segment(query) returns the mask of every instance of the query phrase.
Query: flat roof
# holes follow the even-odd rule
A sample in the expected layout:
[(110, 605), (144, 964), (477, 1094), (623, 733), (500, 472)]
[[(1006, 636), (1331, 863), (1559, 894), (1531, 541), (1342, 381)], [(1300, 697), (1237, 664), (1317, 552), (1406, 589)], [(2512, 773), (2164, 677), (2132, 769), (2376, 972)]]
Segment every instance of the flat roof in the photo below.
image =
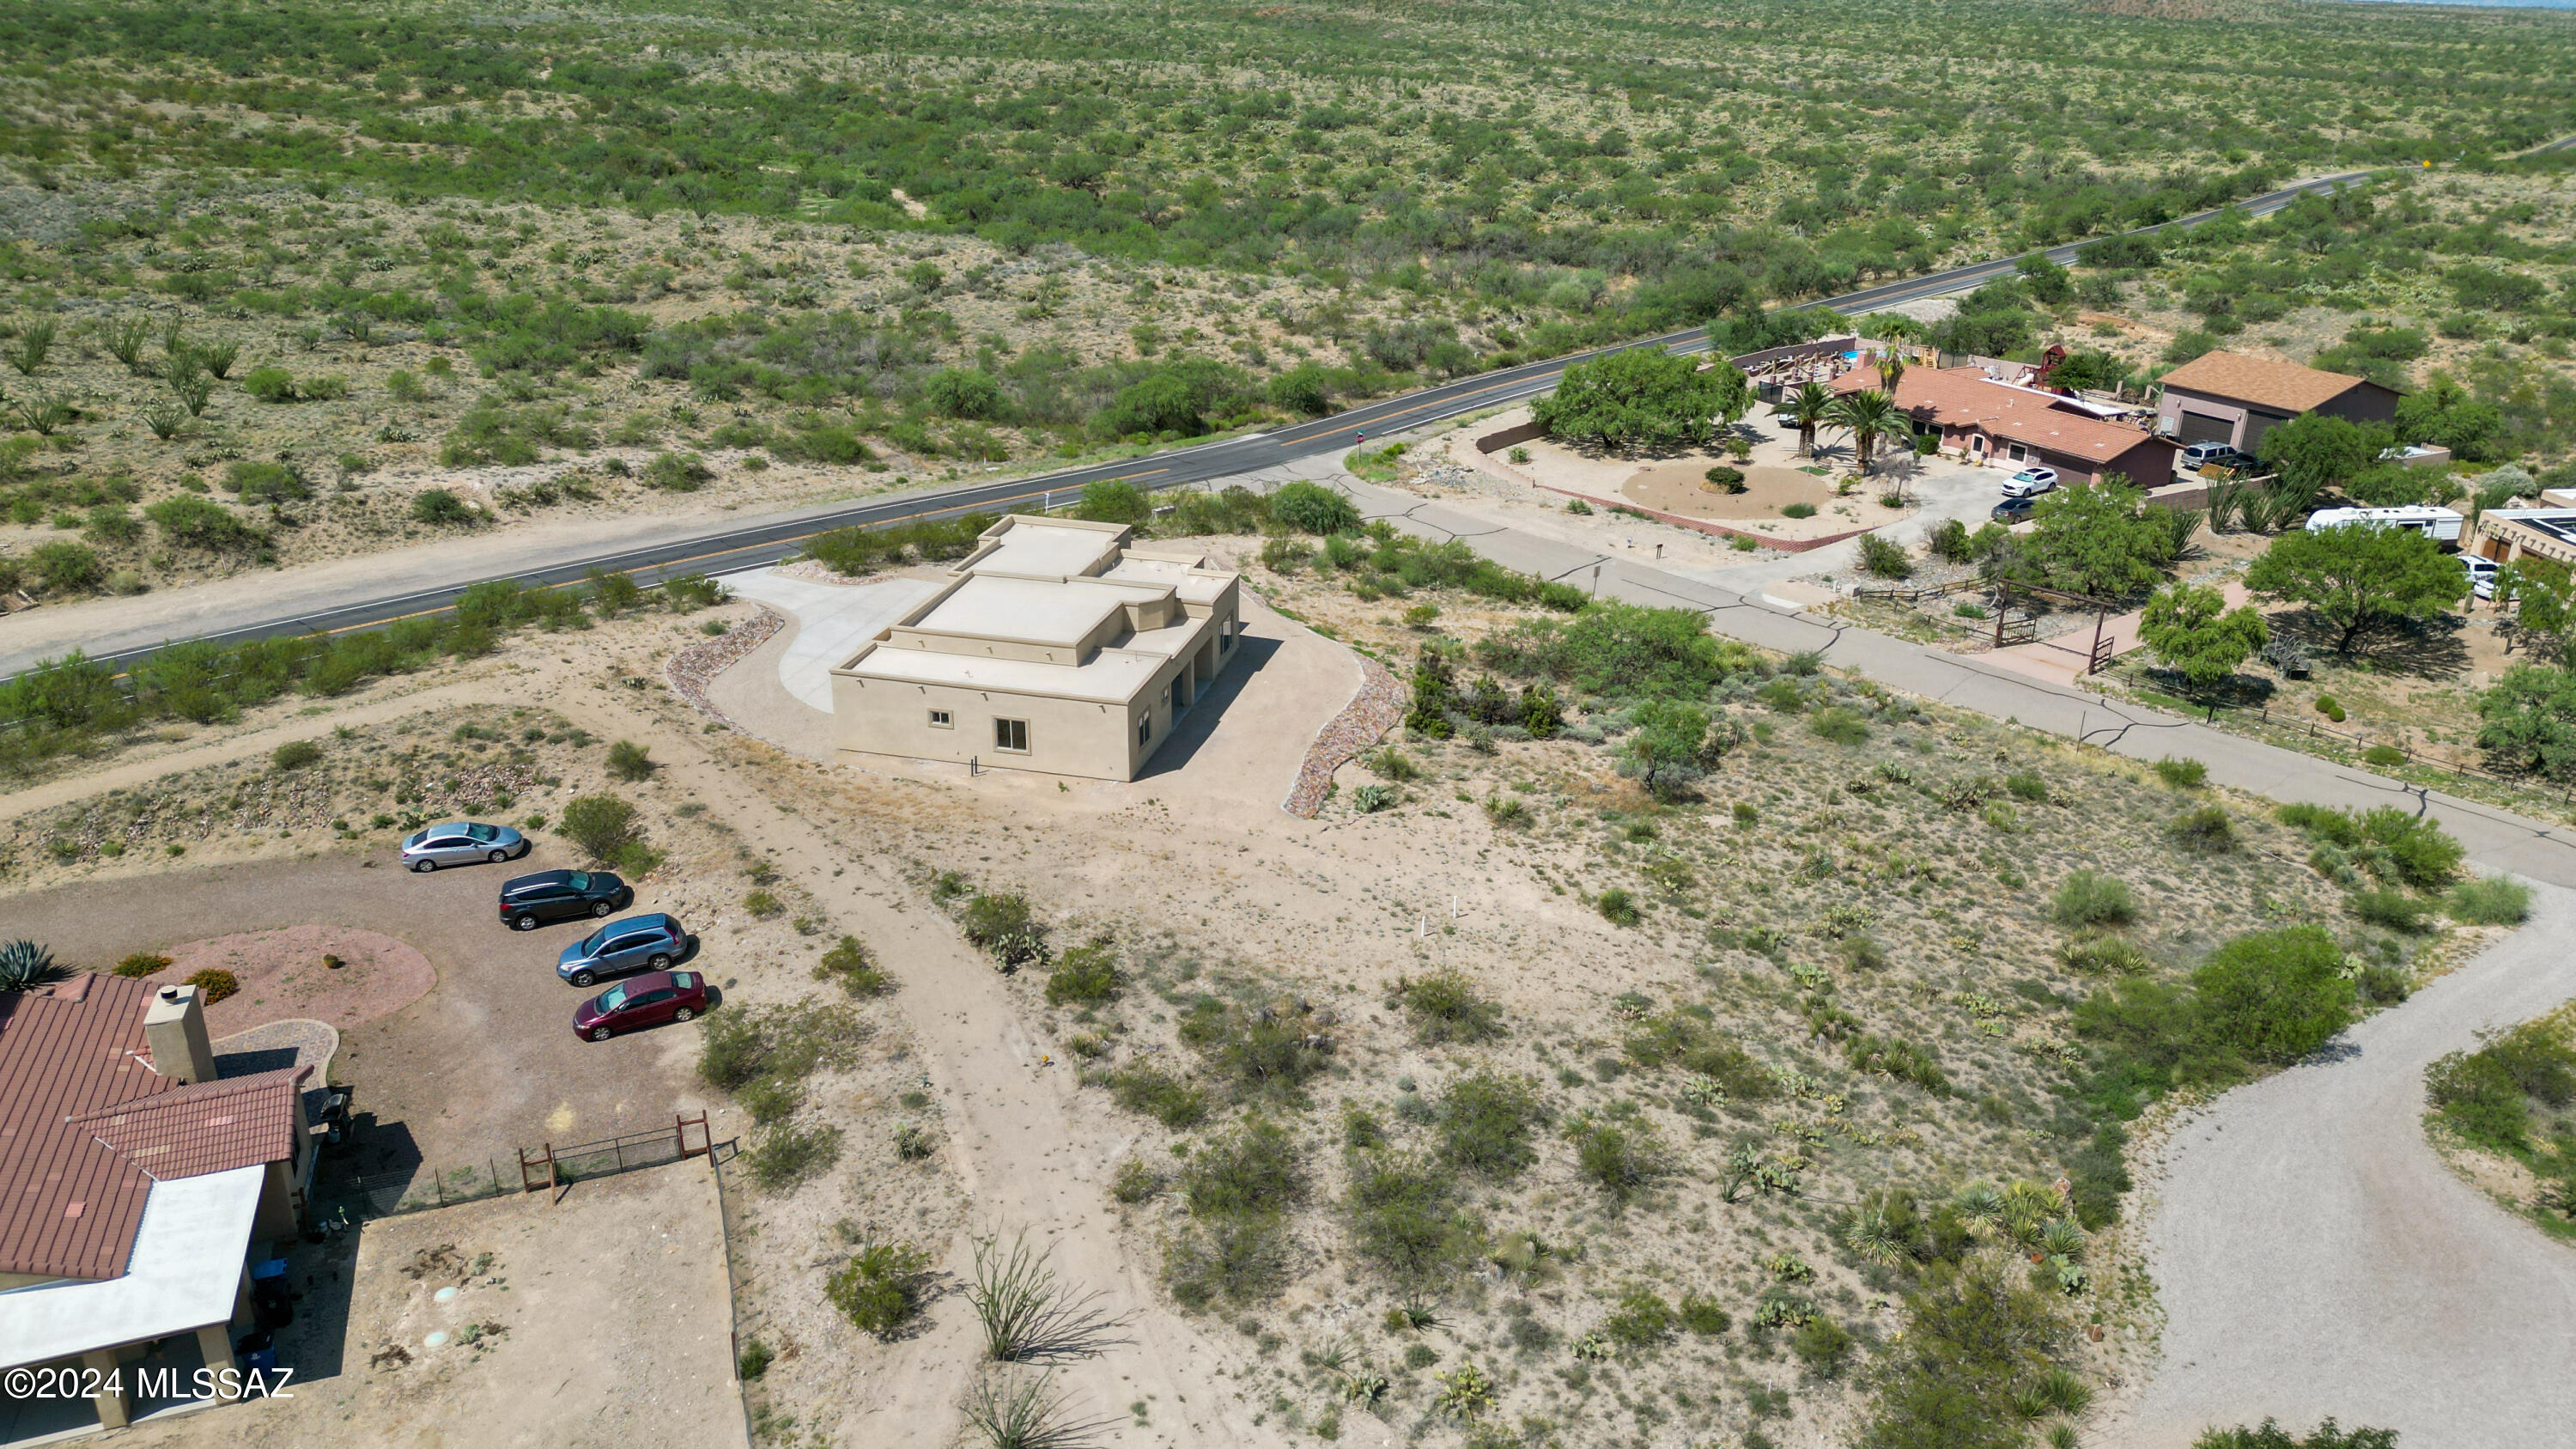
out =
[(267, 1168), (255, 1165), (204, 1175), (151, 1183), (124, 1274), (104, 1281), (58, 1281), (0, 1293), (0, 1367), (31, 1365), (131, 1342), (171, 1336), (230, 1320)]
[(1178, 559), (1142, 557), (1129, 553), (1099, 577), (1107, 580), (1170, 584), (1176, 584), (1188, 578), (1195, 565)]
[(1128, 604), (1161, 596), (1169, 587), (1135, 583), (1121, 584), (1090, 578), (1046, 580), (979, 574), (973, 575), (907, 627), (1010, 642), (1071, 648), (1094, 630), (1104, 618)]
[(998, 573), (1050, 578), (1087, 574), (1120, 546), (1125, 530), (1033, 520), (1014, 514), (998, 537), (997, 547), (968, 565), (975, 574)]
[(961, 655), (879, 645), (845, 670), (863, 680), (987, 689), (1124, 705), (1149, 682), (1168, 656), (1102, 649), (1081, 665)]

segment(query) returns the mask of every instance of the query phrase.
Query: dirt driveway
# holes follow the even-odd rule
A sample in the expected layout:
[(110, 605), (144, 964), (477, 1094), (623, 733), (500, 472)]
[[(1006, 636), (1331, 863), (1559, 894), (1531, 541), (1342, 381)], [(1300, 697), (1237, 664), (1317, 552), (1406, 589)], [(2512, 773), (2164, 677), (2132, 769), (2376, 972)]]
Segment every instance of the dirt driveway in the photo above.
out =
[[(412, 875), (371, 856), (348, 853), (100, 879), (9, 899), (10, 933), (45, 941), (65, 963), (100, 971), (130, 953), (218, 935), (320, 922), (383, 932), (426, 955), (438, 978), (428, 995), (386, 1017), (345, 1030), (333, 1073), (356, 1088), (356, 1168), (367, 1173), (510, 1160), (514, 1146), (588, 1141), (669, 1124), (674, 1114), (704, 1109), (691, 1072), (699, 1027), (664, 1027), (596, 1044), (575, 1039), (569, 1021), (581, 994), (554, 975), (555, 957), (586, 928), (571, 922), (519, 934), (501, 926), (494, 902), (506, 876), (570, 862), (562, 846), (543, 841), (525, 861)], [(709, 942), (694, 961), (723, 985), (722, 951)], [(634, 909), (657, 909), (649, 882)]]
[(2460, 970), (2355, 1028), (2327, 1057), (2234, 1091), (2174, 1132), (2145, 1227), (2167, 1317), (2162, 1363), (2135, 1406), (2116, 1405), (2106, 1442), (2146, 1449), (2182, 1449), (2208, 1424), (2253, 1423), (2269, 1415), (2304, 1429), (2322, 1418), (2399, 1430), (2401, 1442), (2453, 1449), (2513, 1449), (2567, 1441), (2576, 1399), (2576, 1256), (2451, 1175), (2423, 1137), (2423, 1069), (2441, 1053), (2474, 1047), (2476, 1032), (2538, 1016), (2576, 993), (2576, 967), (2564, 945), (2576, 923), (2576, 892), (2540, 886), (2531, 923)]
[(293, 1273), (307, 1295), (296, 1324), (280, 1335), (280, 1361), (298, 1368), (292, 1397), (210, 1409), (139, 1427), (120, 1442), (151, 1449), (194, 1449), (251, 1444), (267, 1449), (345, 1449), (349, 1446), (541, 1446), (545, 1449), (722, 1449), (747, 1442), (731, 1361), (731, 1312), (714, 1178), (703, 1158), (574, 1186), (562, 1199), (518, 1195), (365, 1223), (350, 1254), (346, 1241), (297, 1251)]

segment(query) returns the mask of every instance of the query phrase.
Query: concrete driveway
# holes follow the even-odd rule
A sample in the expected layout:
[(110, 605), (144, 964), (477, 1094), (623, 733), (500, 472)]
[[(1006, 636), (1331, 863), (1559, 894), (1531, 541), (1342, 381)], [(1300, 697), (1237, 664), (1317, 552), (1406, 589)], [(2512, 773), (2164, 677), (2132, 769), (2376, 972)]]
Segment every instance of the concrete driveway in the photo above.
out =
[(789, 696), (826, 714), (833, 710), (829, 670), (855, 653), (859, 644), (891, 625), (941, 586), (937, 579), (890, 575), (852, 584), (829, 584), (791, 577), (772, 567), (724, 575), (722, 582), (740, 596), (774, 606), (798, 621), (793, 640), (777, 655), (776, 671)]

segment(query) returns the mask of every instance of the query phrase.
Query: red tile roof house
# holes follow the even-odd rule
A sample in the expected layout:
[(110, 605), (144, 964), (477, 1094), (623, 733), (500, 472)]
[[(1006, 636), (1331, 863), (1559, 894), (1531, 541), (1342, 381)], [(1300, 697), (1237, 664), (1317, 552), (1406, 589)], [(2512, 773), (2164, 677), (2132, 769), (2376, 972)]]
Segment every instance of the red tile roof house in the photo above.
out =
[[(1941, 447), (1971, 461), (2055, 467), (2064, 482), (2092, 482), (2117, 472), (2144, 489), (2170, 480), (2177, 445), (2143, 429), (2097, 416), (2082, 401), (1990, 378), (1977, 367), (1938, 369), (1917, 367), (1901, 374), (1894, 402), (1914, 420), (1919, 433), (1937, 429)], [(1882, 386), (1875, 366), (1854, 369), (1830, 385), (1838, 395)]]
[[(135, 1412), (136, 1364), (158, 1353), (187, 1379), (198, 1365), (233, 1369), (231, 1325), (249, 1312), (247, 1265), (253, 1246), (296, 1235), (315, 1152), (302, 1092), (311, 1067), (220, 1077), (197, 989), (85, 973), (46, 989), (0, 995), (0, 1369), (54, 1365), (125, 1371), (118, 1391), (91, 1396), (99, 1428), (121, 1428)], [(0, 1440), (88, 1423), (75, 1401), (0, 1403)]]
[(2307, 412), (2321, 412), (2357, 423), (2378, 423), (2392, 421), (2400, 392), (2364, 378), (2222, 351), (2211, 351), (2163, 376), (2158, 429), (2185, 444), (2218, 441), (2252, 453), (2271, 428)]

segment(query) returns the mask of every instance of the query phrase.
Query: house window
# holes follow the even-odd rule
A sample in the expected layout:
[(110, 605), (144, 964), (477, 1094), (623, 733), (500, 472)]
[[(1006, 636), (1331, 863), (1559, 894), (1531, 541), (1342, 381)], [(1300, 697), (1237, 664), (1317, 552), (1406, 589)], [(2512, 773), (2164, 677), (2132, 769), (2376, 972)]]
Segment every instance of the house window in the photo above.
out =
[(1013, 753), (1029, 753), (1028, 728), (1025, 720), (995, 718), (994, 723), (995, 748), (999, 751)]
[(2024, 446), (2018, 443), (2008, 444), (2007, 456), (2010, 461), (2019, 462), (2026, 461), (2028, 454)]
[(953, 719), (950, 711), (942, 709), (933, 709), (928, 711), (928, 721), (931, 728), (946, 729), (953, 727)]
[(1149, 742), (1152, 736), (1152, 717), (1148, 715), (1139, 719), (1137, 723), (1137, 742), (1140, 746)]
[(1220, 653), (1230, 652), (1234, 645), (1239, 626), (1237, 620), (1227, 619), (1220, 626)]

